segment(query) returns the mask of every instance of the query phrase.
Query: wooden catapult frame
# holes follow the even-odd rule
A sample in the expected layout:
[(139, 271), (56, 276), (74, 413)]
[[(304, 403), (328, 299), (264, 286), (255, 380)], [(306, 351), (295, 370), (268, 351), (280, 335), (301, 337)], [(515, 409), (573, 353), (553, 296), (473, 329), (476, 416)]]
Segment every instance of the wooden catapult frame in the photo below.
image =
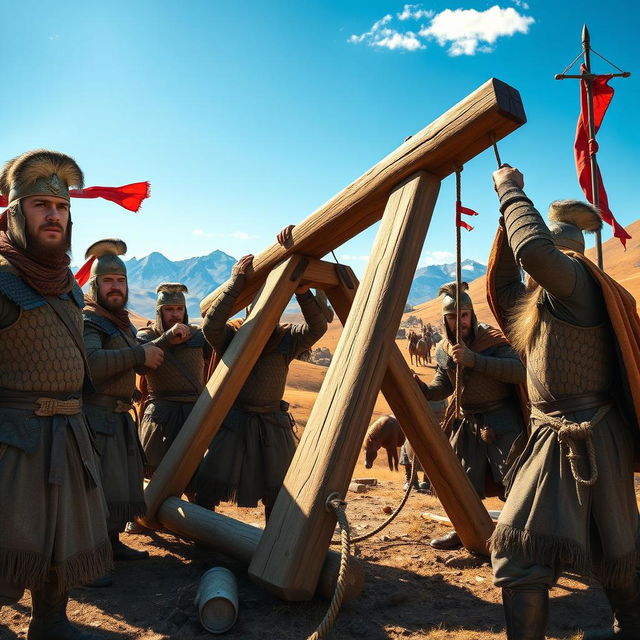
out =
[[(254, 258), (244, 289), (233, 308), (233, 314), (254, 301), (251, 312), (222, 357), (190, 415), (144, 492), (148, 510), (143, 522), (154, 529), (160, 526), (209, 544), (248, 563), (251, 578), (285, 600), (307, 600), (318, 590), (329, 594), (337, 553), (327, 553), (336, 522), (335, 515), (325, 505), (331, 495), (345, 496), (380, 389), (416, 453), (454, 527), (468, 550), (485, 553), (493, 524), (396, 345), (395, 337), (443, 178), (527, 121), (518, 91), (493, 78), (403, 144), (293, 229), (293, 240), (287, 248), (275, 244)], [(344, 327), (342, 335), (264, 532), (181, 500), (182, 495), (295, 290), (302, 283), (324, 290)], [(382, 218), (362, 284), (358, 283), (350, 268), (322, 261), (322, 257)], [(202, 301), (203, 312), (221, 292), (222, 286)]]

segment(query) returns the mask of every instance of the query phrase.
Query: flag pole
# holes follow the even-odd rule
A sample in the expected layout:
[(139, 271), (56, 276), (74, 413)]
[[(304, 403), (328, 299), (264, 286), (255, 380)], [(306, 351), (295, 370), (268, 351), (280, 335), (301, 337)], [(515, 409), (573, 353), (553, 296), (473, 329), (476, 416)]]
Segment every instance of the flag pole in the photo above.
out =
[[(461, 272), (462, 268), (461, 245), (461, 237), (460, 214), (458, 208), (461, 202), (461, 178), (460, 174), (462, 167), (457, 167), (455, 172), (456, 180), (456, 222), (455, 226), (456, 230), (456, 293), (455, 297), (456, 307), (456, 344), (460, 345), (462, 341), (461, 336), (461, 292), (462, 276)], [(462, 375), (462, 365), (457, 362), (456, 367), (455, 392), (455, 415), (456, 419), (461, 418), (461, 409)]]
[[(586, 84), (587, 102), (587, 108), (589, 135), (590, 141), (595, 141), (596, 134), (595, 129), (593, 95), (593, 79), (591, 76), (591, 52), (590, 35), (586, 24), (584, 23), (582, 33), (582, 42), (585, 72), (586, 77), (581, 79)], [(595, 145), (589, 144), (589, 155), (591, 174), (592, 204), (599, 209), (599, 198), (598, 169)], [(596, 230), (596, 244), (597, 264), (600, 269), (603, 269), (603, 261), (602, 238), (601, 229)]]

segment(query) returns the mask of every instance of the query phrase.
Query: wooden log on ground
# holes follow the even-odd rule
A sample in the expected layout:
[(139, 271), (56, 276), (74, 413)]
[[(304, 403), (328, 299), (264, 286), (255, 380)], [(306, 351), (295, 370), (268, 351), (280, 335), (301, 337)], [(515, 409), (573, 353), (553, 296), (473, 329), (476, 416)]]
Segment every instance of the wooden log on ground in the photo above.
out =
[[(417, 385), (399, 348), (393, 344), (382, 386), (382, 391), (432, 484), (444, 509), (454, 525), (465, 547), (471, 551), (488, 555), (487, 541), (493, 530), (493, 524), (490, 516), (471, 483), (440, 426), (429, 404)], [(338, 317), (344, 324), (348, 316), (355, 294), (357, 280), (354, 274), (348, 269), (350, 287), (345, 282), (341, 287), (328, 290), (328, 297)]]
[(146, 513), (142, 521), (145, 526), (156, 528), (155, 514), (166, 497), (182, 495), (208, 447), (231, 407), (296, 288), (308, 261), (300, 256), (292, 256), (272, 271), (256, 299), (249, 316), (237, 332), (184, 424), (145, 489)]
[[(260, 528), (244, 523), (184, 501), (174, 497), (165, 499), (158, 512), (158, 519), (163, 527), (177, 534), (202, 543), (243, 563), (248, 566), (263, 532)], [(334, 551), (328, 551), (322, 566), (317, 593), (327, 599), (333, 598), (340, 562), (340, 554)], [(360, 594), (364, 583), (364, 574), (362, 566), (353, 556), (350, 560), (345, 589), (345, 601), (352, 600)]]
[[(292, 242), (286, 249), (276, 243), (255, 257), (248, 273), (247, 288), (239, 297), (235, 309), (240, 310), (250, 302), (269, 271), (288, 254), (295, 253), (317, 258), (321, 258), (380, 219), (390, 194), (397, 184), (417, 171), (424, 170), (442, 179), (453, 172), (456, 164), (461, 165), (491, 146), (493, 137), (498, 142), (527, 121), (518, 91), (497, 79), (490, 79), (436, 120), (413, 136), (295, 227), (292, 233)], [(201, 304), (203, 314), (218, 293), (219, 289), (205, 297)]]
[(286, 600), (305, 600), (313, 596), (324, 557), (335, 527), (336, 515), (326, 509), (326, 499), (335, 492), (344, 497), (349, 485), (387, 365), (388, 354), (391, 349), (439, 190), (440, 180), (436, 177), (421, 171), (399, 185), (391, 194), (376, 239), (362, 285), (356, 293), (352, 309), (321, 389), (312, 410), (303, 435), (249, 569), (252, 579)]

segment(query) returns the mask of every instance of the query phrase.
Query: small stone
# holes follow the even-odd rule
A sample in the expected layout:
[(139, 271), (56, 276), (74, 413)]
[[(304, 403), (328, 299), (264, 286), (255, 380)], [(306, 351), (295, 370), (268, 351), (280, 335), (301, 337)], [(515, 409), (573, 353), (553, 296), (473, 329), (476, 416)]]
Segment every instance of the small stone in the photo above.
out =
[(385, 514), (389, 515), (393, 513), (393, 509), (390, 506), (386, 505), (388, 506), (384, 506), (382, 510)]

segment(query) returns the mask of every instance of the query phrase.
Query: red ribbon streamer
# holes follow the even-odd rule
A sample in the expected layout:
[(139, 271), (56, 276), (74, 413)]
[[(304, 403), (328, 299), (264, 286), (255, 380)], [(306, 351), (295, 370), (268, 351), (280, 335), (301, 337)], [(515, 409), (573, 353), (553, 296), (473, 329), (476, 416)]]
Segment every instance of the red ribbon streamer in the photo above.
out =
[(75, 279), (79, 286), (83, 287), (89, 279), (92, 264), (95, 260), (95, 256), (91, 256), (78, 270), (75, 274)]
[[(581, 109), (577, 125), (574, 147), (576, 169), (580, 185), (588, 201), (593, 204), (592, 179), (590, 157), (598, 151), (597, 142), (589, 137), (587, 85), (585, 80), (581, 80), (580, 105)], [(594, 115), (594, 127), (596, 134), (599, 129), (614, 94), (614, 89), (607, 84), (613, 75), (599, 75), (594, 77), (592, 84)], [(597, 178), (599, 202), (599, 207), (603, 220), (613, 227), (615, 235), (626, 249), (626, 241), (632, 238), (627, 232), (617, 221), (609, 208), (607, 193), (605, 189), (599, 167), (597, 167)], [(586, 73), (585, 67), (581, 64), (581, 73)]]
[(462, 206), (461, 201), (456, 201), (456, 226), (464, 228), (469, 231), (473, 230), (474, 227), (462, 220), (461, 216), (462, 214), (471, 216), (475, 216), (479, 215), (478, 212), (466, 207)]
[[(88, 187), (84, 189), (70, 190), (69, 193), (71, 197), (80, 198), (102, 198), (115, 203), (130, 211), (136, 212), (139, 210), (142, 203), (150, 194), (150, 182), (139, 182), (117, 187), (102, 187), (98, 186)], [(8, 200), (6, 196), (0, 195), (0, 206), (8, 206)]]

